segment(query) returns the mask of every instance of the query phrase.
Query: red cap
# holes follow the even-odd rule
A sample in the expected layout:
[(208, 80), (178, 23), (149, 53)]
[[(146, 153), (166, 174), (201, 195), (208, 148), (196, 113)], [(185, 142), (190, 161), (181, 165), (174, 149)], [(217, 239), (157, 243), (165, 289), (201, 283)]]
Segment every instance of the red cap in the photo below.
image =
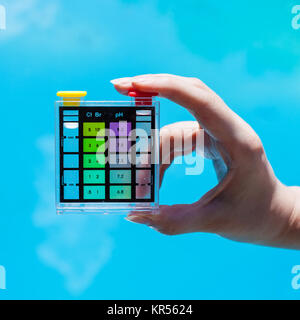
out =
[[(135, 99), (136, 105), (152, 105), (152, 97), (154, 96), (158, 96), (158, 93), (148, 92), (130, 91), (128, 92), (128, 96), (136, 98)], [(146, 99), (142, 99), (144, 98), (146, 98)], [(148, 97), (150, 99), (147, 99)], [(141, 99), (139, 99), (140, 97)]]
[(130, 91), (129, 90), (128, 94), (130, 97), (134, 97), (136, 98), (140, 97), (141, 98), (145, 97), (149, 97), (149, 98), (154, 96), (158, 96), (158, 93), (148, 92), (131, 91)]

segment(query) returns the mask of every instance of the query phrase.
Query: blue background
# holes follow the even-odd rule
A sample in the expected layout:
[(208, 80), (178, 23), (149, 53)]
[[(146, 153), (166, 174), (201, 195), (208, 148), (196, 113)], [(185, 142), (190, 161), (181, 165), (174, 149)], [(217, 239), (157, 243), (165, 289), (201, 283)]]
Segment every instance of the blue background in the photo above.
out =
[[(193, 234), (171, 237), (162, 235), (146, 227), (127, 222), (120, 216), (112, 217), (92, 216), (66, 217), (56, 216), (54, 205), (54, 103), (57, 90), (87, 90), (90, 100), (121, 100), (108, 81), (118, 77), (147, 73), (170, 73), (199, 77), (221, 95), (231, 108), (251, 124), (261, 137), (268, 156), (278, 177), (287, 185), (299, 185), (300, 59), (300, 31), (291, 28), (292, 8), (298, 2), (285, 0), (246, 1), (114, 0), (61, 1), (55, 0), (0, 0), (7, 10), (7, 29), (0, 32), (1, 149), (0, 264), (5, 266), (7, 274), (7, 290), (0, 290), (0, 299), (264, 299), (268, 298), (299, 299), (300, 291), (291, 289), (292, 267), (300, 263), (300, 252), (237, 243), (209, 234)], [(210, 163), (206, 160), (203, 174), (199, 176), (185, 176), (183, 166), (173, 166), (168, 170), (161, 192), (161, 203), (192, 203), (217, 182)], [(161, 125), (193, 118), (188, 112), (172, 103), (161, 100)]]

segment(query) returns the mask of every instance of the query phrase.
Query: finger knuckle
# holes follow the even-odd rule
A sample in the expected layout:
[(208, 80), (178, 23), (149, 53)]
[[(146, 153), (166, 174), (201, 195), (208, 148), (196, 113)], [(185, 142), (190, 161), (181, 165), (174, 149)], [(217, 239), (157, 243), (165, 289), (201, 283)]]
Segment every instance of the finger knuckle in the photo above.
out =
[(198, 86), (203, 87), (204, 85), (203, 80), (202, 82), (199, 78), (195, 77), (190, 77), (190, 79), (194, 84)]
[(159, 225), (157, 229), (160, 233), (167, 235), (174, 235), (178, 234), (178, 228), (176, 223), (171, 219), (170, 218), (168, 214), (163, 212), (160, 217), (160, 221)]
[(264, 154), (264, 148), (262, 143), (260, 139), (256, 133), (252, 133), (245, 138), (241, 145), (242, 149), (244, 155), (252, 157), (257, 157), (263, 154)]
[(176, 235), (178, 234), (175, 227), (171, 225), (164, 225), (162, 226), (157, 230), (161, 233), (165, 235), (167, 235), (171, 236)]
[(163, 95), (168, 98), (168, 97), (172, 97), (176, 92), (177, 90), (177, 86), (174, 79), (171, 77), (162, 77), (160, 80), (160, 84), (163, 89)]

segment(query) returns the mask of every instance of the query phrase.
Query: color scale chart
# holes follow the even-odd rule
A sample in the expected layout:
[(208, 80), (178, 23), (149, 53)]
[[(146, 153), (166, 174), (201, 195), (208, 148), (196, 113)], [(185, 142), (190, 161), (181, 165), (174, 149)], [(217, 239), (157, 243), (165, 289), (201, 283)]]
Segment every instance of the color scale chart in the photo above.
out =
[(83, 107), (61, 107), (59, 112), (60, 140), (60, 202), (150, 202), (154, 201), (155, 168), (154, 164), (155, 142), (152, 129), (155, 129), (155, 119), (154, 108), (150, 106), (142, 109), (130, 107), (116, 107), (87, 106)]

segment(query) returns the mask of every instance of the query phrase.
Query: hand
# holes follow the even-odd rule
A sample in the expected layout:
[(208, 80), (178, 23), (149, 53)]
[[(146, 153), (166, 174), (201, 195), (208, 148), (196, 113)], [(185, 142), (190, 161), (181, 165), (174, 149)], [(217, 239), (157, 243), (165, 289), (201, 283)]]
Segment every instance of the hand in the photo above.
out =
[[(133, 222), (145, 224), (167, 235), (173, 235), (194, 232), (206, 232), (215, 233), (234, 240), (281, 247), (300, 248), (300, 209), (296, 200), (300, 196), (299, 188), (285, 186), (277, 179), (267, 158), (261, 141), (252, 128), (226, 105), (219, 96), (198, 79), (164, 74), (159, 75), (145, 75), (128, 78), (117, 79), (112, 81), (116, 89), (121, 93), (126, 95), (131, 89), (143, 92), (154, 92), (184, 107), (192, 113), (197, 121), (193, 122), (180, 122), (169, 125), (161, 130), (161, 141), (170, 138), (170, 132), (180, 135), (182, 130), (186, 127), (193, 127), (195, 133), (204, 128), (205, 154), (212, 159), (219, 180), (219, 184), (208, 192), (195, 203), (167, 206), (161, 205), (159, 214), (133, 213), (126, 218)], [(161, 165), (160, 178), (162, 179), (168, 165)], [(176, 152), (171, 149), (171, 157), (175, 158)]]

